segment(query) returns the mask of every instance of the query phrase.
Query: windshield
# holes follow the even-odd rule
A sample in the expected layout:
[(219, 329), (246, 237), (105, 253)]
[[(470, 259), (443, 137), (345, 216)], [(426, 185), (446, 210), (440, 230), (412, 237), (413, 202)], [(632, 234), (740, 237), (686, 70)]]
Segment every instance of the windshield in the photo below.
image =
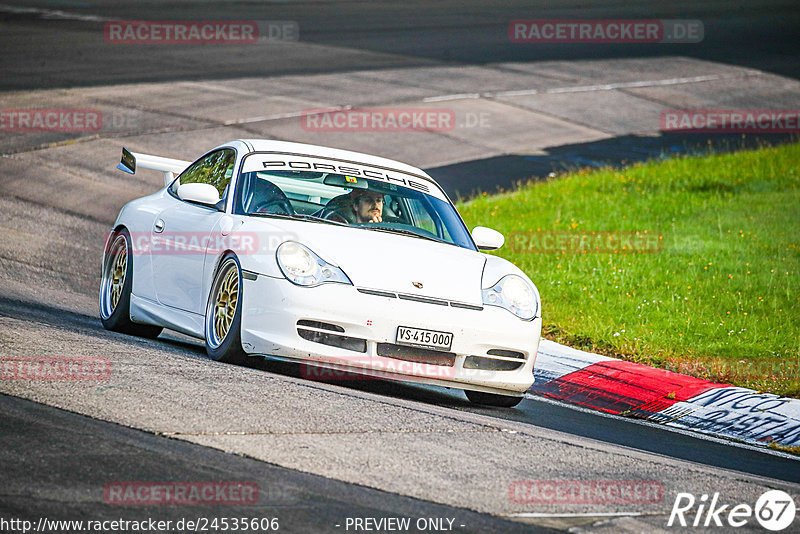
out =
[(244, 215), (308, 220), (315, 222), (345, 225), (375, 231), (392, 232), (451, 244), (472, 250), (476, 249), (461, 218), (449, 202), (418, 190), (378, 180), (344, 174), (311, 171), (261, 170), (243, 173), (238, 181), (234, 212)]

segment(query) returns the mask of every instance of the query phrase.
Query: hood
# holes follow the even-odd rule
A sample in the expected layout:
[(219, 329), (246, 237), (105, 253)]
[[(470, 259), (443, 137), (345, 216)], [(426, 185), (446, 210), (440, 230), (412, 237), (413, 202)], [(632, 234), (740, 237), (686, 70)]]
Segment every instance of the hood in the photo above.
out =
[[(307, 246), (326, 261), (339, 267), (344, 271), (356, 287), (450, 300), (477, 305), (482, 304), (481, 285), (483, 271), (486, 260), (483, 254), (460, 247), (409, 236), (374, 230), (308, 222), (271, 219), (271, 226), (280, 226), (291, 239)], [(416, 288), (414, 282), (423, 285)]]

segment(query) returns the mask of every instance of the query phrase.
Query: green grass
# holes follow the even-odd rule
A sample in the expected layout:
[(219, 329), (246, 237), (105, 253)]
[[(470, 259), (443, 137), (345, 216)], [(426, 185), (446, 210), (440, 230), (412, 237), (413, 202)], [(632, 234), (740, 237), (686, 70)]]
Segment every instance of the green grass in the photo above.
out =
[[(476, 198), (457, 206), (469, 226), (491, 226), (506, 235), (506, 246), (496, 253), (518, 265), (536, 284), (541, 294), (545, 336), (572, 346), (722, 382), (785, 395), (800, 396), (800, 281), (800, 144), (733, 153), (655, 161), (626, 168), (581, 171), (522, 186), (514, 192)], [(592, 232), (610, 232), (601, 236), (637, 236), (652, 253), (632, 253), (630, 248), (614, 250), (617, 242), (605, 240), (606, 250), (596, 250)], [(549, 236), (588, 238), (582, 246), (537, 251)]]

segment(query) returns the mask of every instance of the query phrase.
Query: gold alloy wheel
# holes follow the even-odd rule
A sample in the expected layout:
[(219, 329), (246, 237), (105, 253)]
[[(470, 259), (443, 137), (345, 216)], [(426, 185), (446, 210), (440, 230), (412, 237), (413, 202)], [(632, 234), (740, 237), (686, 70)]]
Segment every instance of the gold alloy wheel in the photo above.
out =
[(109, 317), (113, 314), (120, 302), (126, 280), (128, 263), (128, 248), (126, 239), (124, 235), (118, 234), (114, 240), (110, 248), (110, 257), (104, 275), (103, 285), (104, 285), (102, 310), (105, 317)]
[(121, 246), (117, 249), (117, 253), (113, 265), (111, 276), (109, 302), (111, 310), (115, 310), (119, 301), (124, 286), (127, 269), (127, 246), (124, 237), (120, 236), (117, 240), (121, 240)]
[(227, 335), (233, 322), (237, 307), (239, 292), (239, 279), (238, 270), (234, 262), (230, 262), (217, 289), (215, 300), (213, 315), (213, 326), (216, 339), (221, 344)]

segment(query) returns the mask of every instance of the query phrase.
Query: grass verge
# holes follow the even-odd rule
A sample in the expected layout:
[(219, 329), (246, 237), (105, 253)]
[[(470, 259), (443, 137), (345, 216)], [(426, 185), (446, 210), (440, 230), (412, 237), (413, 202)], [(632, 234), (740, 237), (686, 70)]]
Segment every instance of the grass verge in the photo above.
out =
[(475, 198), (457, 206), (469, 226), (491, 226), (506, 235), (506, 246), (495, 253), (515, 263), (530, 276), (541, 292), (545, 337), (576, 347), (716, 381), (789, 396), (800, 397), (800, 281), (800, 143), (741, 152), (649, 162), (622, 169), (585, 170), (526, 184), (513, 192)]

